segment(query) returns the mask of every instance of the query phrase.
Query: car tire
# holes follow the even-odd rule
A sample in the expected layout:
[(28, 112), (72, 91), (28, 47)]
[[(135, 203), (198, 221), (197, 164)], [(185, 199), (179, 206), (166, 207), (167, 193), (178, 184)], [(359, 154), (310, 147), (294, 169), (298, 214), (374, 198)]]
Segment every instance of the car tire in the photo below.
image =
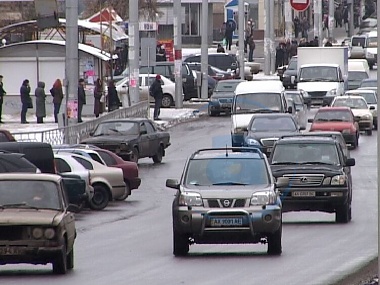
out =
[(374, 126), (374, 130), (377, 130), (377, 123), (372, 126)]
[(217, 112), (213, 111), (209, 108), (208, 109), (208, 115), (211, 117), (217, 116)]
[(70, 270), (74, 268), (74, 247), (67, 256), (67, 269)]
[(165, 94), (167, 93), (163, 94), (162, 103), (162, 107), (165, 108), (169, 108), (173, 105), (174, 101), (172, 96), (169, 94)]
[(188, 237), (173, 230), (173, 252), (174, 256), (185, 256), (188, 254), (189, 250), (189, 241)]
[(267, 235), (267, 240), (268, 246), (267, 251), (268, 255), (281, 255), (282, 251), (282, 224), (279, 229), (275, 232)]
[(336, 223), (348, 223), (351, 219), (351, 204), (349, 203), (347, 203), (342, 206), (338, 207), (336, 210)]
[(89, 201), (89, 205), (92, 210), (102, 210), (107, 207), (108, 204), (110, 199), (109, 194), (107, 189), (104, 185), (98, 184), (94, 184), (96, 185), (93, 185), (94, 190), (94, 194), (93, 198)]
[(372, 135), (372, 130), (366, 130), (366, 134), (370, 136)]
[(66, 274), (67, 270), (67, 264), (66, 247), (66, 243), (64, 243), (64, 244), (61, 251), (56, 257), (54, 261), (52, 263), (53, 269), (53, 273), (56, 274)]
[(126, 199), (131, 193), (130, 186), (129, 187), (129, 182), (125, 180), (126, 181), (124, 181), (126, 185), (125, 192), (123, 195), (117, 198), (114, 199), (117, 201), (122, 201)]
[(357, 135), (355, 138), (355, 140), (352, 145), (352, 148), (355, 149), (358, 147), (358, 142), (359, 140)]
[(139, 157), (139, 152), (137, 148), (138, 147), (134, 147), (132, 151), (132, 154), (130, 158), (130, 161), (137, 163), (138, 163)]
[(162, 161), (162, 159), (164, 155), (164, 150), (162, 145), (160, 145), (156, 153), (152, 158), (154, 163), (161, 163)]

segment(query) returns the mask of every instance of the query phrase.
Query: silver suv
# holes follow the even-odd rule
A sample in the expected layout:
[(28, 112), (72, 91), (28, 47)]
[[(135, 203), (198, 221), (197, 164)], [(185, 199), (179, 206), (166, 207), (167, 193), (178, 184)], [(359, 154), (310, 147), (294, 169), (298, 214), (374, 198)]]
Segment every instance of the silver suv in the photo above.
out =
[(282, 229), (282, 207), (277, 190), (278, 187), (286, 187), (288, 183), (288, 178), (279, 178), (276, 184), (271, 172), (267, 159), (258, 148), (215, 148), (213, 149), (201, 149), (192, 154), (187, 161), (180, 181), (170, 179), (166, 180), (166, 186), (177, 190), (172, 206), (173, 224), (173, 255), (182, 256), (188, 253), (190, 244), (268, 243), (268, 254), (280, 255), (282, 251), (281, 241)]

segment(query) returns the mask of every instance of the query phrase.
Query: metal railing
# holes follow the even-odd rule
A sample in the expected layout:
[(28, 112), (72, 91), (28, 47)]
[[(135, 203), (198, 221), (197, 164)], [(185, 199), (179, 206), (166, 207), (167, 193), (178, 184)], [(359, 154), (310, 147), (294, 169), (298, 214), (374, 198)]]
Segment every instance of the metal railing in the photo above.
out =
[(143, 101), (136, 104), (130, 107), (115, 110), (100, 117), (89, 121), (65, 127), (47, 130), (31, 132), (23, 132), (11, 133), (17, 141), (44, 142), (49, 143), (53, 145), (66, 144), (77, 144), (82, 140), (88, 137), (91, 131), (93, 131), (98, 124), (106, 120), (133, 117), (146, 117), (147, 115), (149, 105), (147, 101)]

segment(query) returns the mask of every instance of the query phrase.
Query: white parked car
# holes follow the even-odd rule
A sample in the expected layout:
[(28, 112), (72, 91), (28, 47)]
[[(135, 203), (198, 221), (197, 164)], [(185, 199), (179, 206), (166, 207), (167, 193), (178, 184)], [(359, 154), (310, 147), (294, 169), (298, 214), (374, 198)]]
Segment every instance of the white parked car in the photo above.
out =
[[(163, 92), (162, 107), (168, 108), (174, 104), (175, 100), (175, 83), (162, 75), (160, 75), (161, 77), (162, 88)], [(149, 74), (149, 78), (147, 74), (139, 74), (139, 88), (140, 100), (142, 101), (149, 100), (154, 103), (154, 98), (151, 96), (149, 96), (149, 89), (154, 80), (155, 80), (156, 74)], [(128, 89), (129, 77), (127, 77), (117, 82), (116, 83), (116, 88), (119, 96), (123, 96), (127, 95)]]

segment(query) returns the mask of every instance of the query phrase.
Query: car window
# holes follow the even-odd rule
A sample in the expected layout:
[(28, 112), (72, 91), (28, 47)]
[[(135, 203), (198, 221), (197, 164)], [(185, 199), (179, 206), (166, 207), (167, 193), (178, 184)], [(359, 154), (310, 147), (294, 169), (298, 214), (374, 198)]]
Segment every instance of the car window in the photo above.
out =
[(82, 158), (78, 157), (75, 156), (74, 159), (78, 161), (81, 165), (88, 170), (93, 170), (93, 168), (92, 164), (88, 161)]
[(353, 117), (351, 112), (348, 110), (335, 110), (333, 111), (320, 111), (316, 113), (314, 120), (316, 122), (336, 121), (351, 122), (353, 121)]
[(183, 64), (182, 67), (182, 74), (185, 75), (190, 75), (190, 71), (188, 67), (188, 66)]
[(94, 153), (89, 153), (89, 154), (92, 160), (93, 159), (95, 161), (97, 161), (99, 163), (104, 164), (102, 160), (101, 159), (98, 154)]
[(360, 87), (377, 87), (377, 81), (375, 80), (365, 80), (361, 82)]
[(170, 75), (170, 74), (168, 70), (168, 66), (162, 65), (158, 65), (154, 67), (154, 73), (157, 74), (164, 75), (162, 76), (169, 77)]
[(155, 130), (151, 123), (149, 122), (145, 122), (145, 126), (147, 130), (148, 135), (150, 133), (154, 133), (155, 131)]
[(290, 70), (297, 70), (297, 61), (296, 59), (292, 59), (289, 64), (287, 69)]
[(286, 92), (285, 95), (286, 98), (289, 98), (293, 100), (296, 105), (303, 105), (303, 100), (300, 94), (298, 93), (291, 93)]
[(365, 47), (365, 43), (366, 39), (365, 37), (353, 37), (351, 42), (351, 46), (358, 46)]
[(139, 134), (138, 123), (139, 122), (119, 121), (113, 121), (109, 122), (104, 122), (99, 124), (96, 129), (94, 133), (94, 136), (118, 135), (135, 135)]
[(360, 81), (364, 79), (366, 79), (368, 78), (368, 74), (367, 73), (363, 71), (364, 72), (358, 71), (349, 71), (348, 74), (348, 80), (351, 81)]
[(140, 87), (143, 86), (143, 79), (144, 81), (144, 85), (146, 85), (146, 82), (145, 77), (140, 76), (139, 79), (139, 85)]
[(376, 96), (374, 93), (364, 92), (363, 93), (359, 93), (359, 95), (363, 97), (369, 105), (370, 104), (375, 104), (377, 103)]
[(141, 122), (140, 125), (140, 134), (147, 132), (147, 128), (144, 122)]
[(60, 158), (56, 158), (54, 159), (56, 167), (56, 168), (59, 173), (63, 173), (72, 172), (72, 170), (70, 166), (67, 162)]
[(294, 121), (291, 117), (255, 117), (252, 121), (250, 126), (250, 130), (254, 132), (263, 132), (284, 131), (288, 131), (292, 132), (297, 131), (297, 126)]
[(201, 61), (201, 57), (199, 56), (191, 56), (189, 57), (184, 61), (189, 62), (195, 62), (200, 63)]
[(140, 67), (139, 73), (142, 74), (154, 73), (152, 71), (152, 68), (149, 69), (148, 67)]
[(108, 166), (112, 166), (117, 164), (116, 160), (109, 154), (105, 152), (101, 151), (98, 151), (99, 154), (106, 164)]

